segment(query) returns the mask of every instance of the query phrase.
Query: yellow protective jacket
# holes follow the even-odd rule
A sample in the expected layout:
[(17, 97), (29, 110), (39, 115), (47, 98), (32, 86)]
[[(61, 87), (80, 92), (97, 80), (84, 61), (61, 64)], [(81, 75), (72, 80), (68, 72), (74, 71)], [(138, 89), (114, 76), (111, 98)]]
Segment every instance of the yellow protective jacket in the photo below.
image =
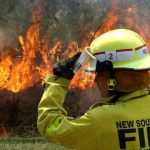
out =
[(38, 120), (37, 125), (40, 132), (42, 136), (46, 138), (50, 142), (60, 144), (69, 148), (77, 149), (82, 150), (126, 150), (150, 150), (150, 97), (149, 93), (146, 88), (132, 93), (120, 98), (119, 101), (114, 104), (109, 104), (101, 106), (96, 105), (96, 106), (85, 113), (84, 115), (77, 119), (73, 119), (67, 116), (67, 113), (63, 107), (63, 103), (67, 92), (70, 81), (66, 79), (52, 75), (46, 78), (45, 85), (45, 91), (41, 100), (39, 104), (38, 111)]

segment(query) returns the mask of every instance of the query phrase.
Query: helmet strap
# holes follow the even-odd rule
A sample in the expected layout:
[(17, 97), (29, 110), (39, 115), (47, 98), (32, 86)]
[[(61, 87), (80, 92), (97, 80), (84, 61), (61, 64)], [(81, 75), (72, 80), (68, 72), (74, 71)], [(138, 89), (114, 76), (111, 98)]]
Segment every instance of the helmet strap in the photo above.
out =
[(115, 72), (113, 68), (111, 68), (113, 69), (109, 71), (109, 76), (108, 85), (108, 89), (110, 96), (114, 95), (115, 93), (116, 80), (115, 79)]

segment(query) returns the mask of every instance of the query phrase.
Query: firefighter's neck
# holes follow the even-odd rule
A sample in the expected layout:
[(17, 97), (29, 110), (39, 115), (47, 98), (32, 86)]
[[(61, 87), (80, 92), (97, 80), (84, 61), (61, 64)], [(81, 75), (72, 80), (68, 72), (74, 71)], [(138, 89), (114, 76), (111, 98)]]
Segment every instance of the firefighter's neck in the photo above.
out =
[(108, 84), (107, 84), (109, 77), (109, 73), (105, 72), (106, 73), (101, 73), (96, 75), (95, 79), (95, 83), (96, 83), (100, 91), (101, 95), (102, 98), (106, 98), (110, 96), (109, 93), (108, 88)]

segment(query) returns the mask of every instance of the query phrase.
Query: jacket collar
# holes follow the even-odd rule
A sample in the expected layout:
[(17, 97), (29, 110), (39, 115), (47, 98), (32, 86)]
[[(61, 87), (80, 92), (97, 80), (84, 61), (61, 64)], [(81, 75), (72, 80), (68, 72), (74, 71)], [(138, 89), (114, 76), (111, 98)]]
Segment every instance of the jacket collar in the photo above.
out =
[(137, 97), (141, 97), (142, 96), (150, 94), (149, 93), (148, 89), (147, 88), (143, 88), (145, 89), (138, 90), (131, 93), (127, 94), (124, 95), (119, 98), (118, 97), (118, 101), (127, 101), (133, 99)]
[[(132, 99), (146, 95), (150, 94), (149, 93), (149, 89), (145, 88), (144, 89), (138, 90), (131, 93), (126, 94), (118, 98), (117, 102), (123, 101), (127, 101)], [(95, 104), (90, 107), (90, 110), (97, 107), (97, 106), (110, 105), (113, 103), (110, 103), (111, 100), (117, 96), (115, 95), (112, 96), (107, 98), (103, 98), (102, 97), (101, 102)]]

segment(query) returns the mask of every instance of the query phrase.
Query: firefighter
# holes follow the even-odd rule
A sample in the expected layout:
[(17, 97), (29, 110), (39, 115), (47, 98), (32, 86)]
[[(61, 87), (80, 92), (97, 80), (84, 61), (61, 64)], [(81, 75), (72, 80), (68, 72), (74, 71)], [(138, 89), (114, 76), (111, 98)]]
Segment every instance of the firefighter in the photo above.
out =
[(150, 97), (148, 89), (150, 77), (148, 71), (150, 68), (150, 58), (148, 49), (144, 41), (140, 35), (132, 31), (125, 29), (116, 29), (103, 34), (93, 41), (90, 46), (90, 52), (95, 59), (90, 60), (90, 66), (84, 71), (93, 72), (96, 74), (95, 80), (101, 92), (102, 98), (105, 99), (105, 103), (96, 104), (92, 107), (82, 116), (78, 118), (74, 118), (67, 116), (67, 112), (63, 107), (64, 100), (67, 93), (70, 82), (74, 75), (72, 68), (75, 62), (78, 58), (80, 54), (77, 54), (73, 57), (55, 64), (53, 70), (53, 75), (47, 75), (45, 82), (45, 90), (38, 108), (38, 118), (37, 125), (41, 135), (47, 139), (50, 142), (62, 145), (69, 148), (80, 150), (141, 150), (150, 149)]

